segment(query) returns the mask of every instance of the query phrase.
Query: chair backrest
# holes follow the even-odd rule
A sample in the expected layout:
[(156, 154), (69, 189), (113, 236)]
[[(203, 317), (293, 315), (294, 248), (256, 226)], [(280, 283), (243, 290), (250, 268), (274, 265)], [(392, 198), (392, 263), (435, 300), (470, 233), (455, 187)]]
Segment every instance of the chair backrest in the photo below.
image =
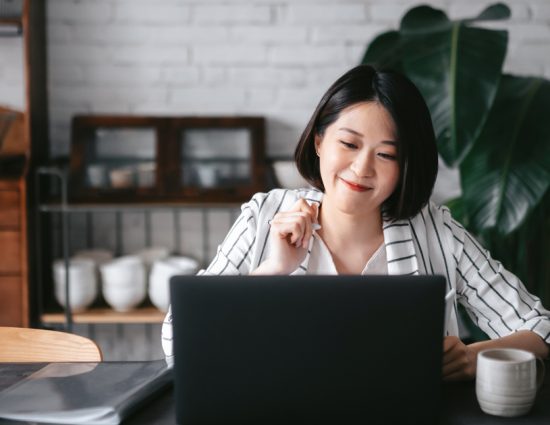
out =
[(69, 333), (39, 329), (25, 328), (0, 327), (0, 362), (98, 362), (102, 360), (102, 354), (100, 349), (95, 342), (87, 338)]

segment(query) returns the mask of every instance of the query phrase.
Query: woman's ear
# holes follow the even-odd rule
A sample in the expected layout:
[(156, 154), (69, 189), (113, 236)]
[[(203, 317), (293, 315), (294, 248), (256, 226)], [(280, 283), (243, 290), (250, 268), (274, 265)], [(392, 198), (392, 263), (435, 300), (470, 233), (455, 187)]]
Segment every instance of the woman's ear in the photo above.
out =
[(320, 146), (322, 139), (320, 135), (316, 134), (314, 137), (314, 140), (315, 148), (317, 156), (320, 156), (319, 152)]

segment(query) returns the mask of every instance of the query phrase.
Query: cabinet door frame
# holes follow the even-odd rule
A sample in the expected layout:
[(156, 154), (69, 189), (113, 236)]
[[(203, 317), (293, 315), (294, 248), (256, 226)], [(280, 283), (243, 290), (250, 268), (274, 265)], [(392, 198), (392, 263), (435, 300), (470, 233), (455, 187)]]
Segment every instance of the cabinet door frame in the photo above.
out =
[[(225, 202), (246, 201), (255, 193), (267, 189), (267, 170), (265, 156), (265, 118), (250, 116), (228, 117), (168, 117), (97, 115), (80, 115), (73, 118), (72, 125), (69, 184), (69, 194), (71, 202), (114, 203), (166, 202), (214, 203)], [(150, 128), (155, 130), (155, 183), (152, 187), (104, 188), (90, 187), (86, 182), (86, 170), (96, 131), (101, 128), (116, 129), (131, 129)], [(201, 187), (195, 184), (186, 184), (182, 177), (182, 131), (200, 129), (211, 130), (222, 130), (243, 129), (248, 132), (248, 139), (250, 156), (248, 160), (249, 175), (246, 183), (242, 183), (223, 186)]]

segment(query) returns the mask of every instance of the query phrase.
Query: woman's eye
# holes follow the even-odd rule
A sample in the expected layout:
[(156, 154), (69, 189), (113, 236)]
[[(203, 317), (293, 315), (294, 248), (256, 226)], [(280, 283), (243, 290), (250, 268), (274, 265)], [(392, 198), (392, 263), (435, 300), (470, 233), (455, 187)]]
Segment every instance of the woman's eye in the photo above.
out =
[(355, 144), (351, 143), (341, 140), (340, 139), (340, 143), (346, 147), (346, 148), (355, 149), (357, 146)]
[(385, 153), (379, 153), (378, 155), (383, 158), (386, 159), (391, 160), (395, 160), (396, 158), (396, 156), (391, 154)]

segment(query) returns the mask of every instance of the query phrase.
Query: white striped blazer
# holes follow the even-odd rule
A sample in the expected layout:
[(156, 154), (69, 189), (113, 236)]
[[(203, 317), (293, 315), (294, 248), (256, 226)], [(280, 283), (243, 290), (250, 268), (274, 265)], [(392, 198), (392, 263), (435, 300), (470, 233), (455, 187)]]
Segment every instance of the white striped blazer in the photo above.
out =
[[(539, 299), (528, 292), (518, 278), (503, 268), (501, 263), (491, 258), (488, 252), (457, 222), (452, 218), (448, 208), (429, 203), (414, 218), (382, 223), (389, 275), (439, 274), (446, 277), (448, 289), (454, 288), (457, 295), (447, 324), (446, 335), (458, 335), (457, 302), (461, 303), (475, 323), (491, 338), (498, 338), (520, 330), (532, 330), (550, 344), (550, 312), (544, 309)], [(300, 197), (310, 202), (322, 203), (323, 193), (313, 189), (286, 190), (276, 189), (266, 193), (259, 193), (242, 206), (240, 215), (217, 250), (217, 255), (206, 270), (199, 273), (218, 275), (245, 275), (256, 268), (269, 254), (269, 222), (277, 212), (289, 210)], [(171, 310), (164, 321), (162, 332), (162, 343), (168, 362), (172, 354), (172, 339)], [(306, 274), (308, 270), (309, 252), (302, 263), (293, 275)]]

